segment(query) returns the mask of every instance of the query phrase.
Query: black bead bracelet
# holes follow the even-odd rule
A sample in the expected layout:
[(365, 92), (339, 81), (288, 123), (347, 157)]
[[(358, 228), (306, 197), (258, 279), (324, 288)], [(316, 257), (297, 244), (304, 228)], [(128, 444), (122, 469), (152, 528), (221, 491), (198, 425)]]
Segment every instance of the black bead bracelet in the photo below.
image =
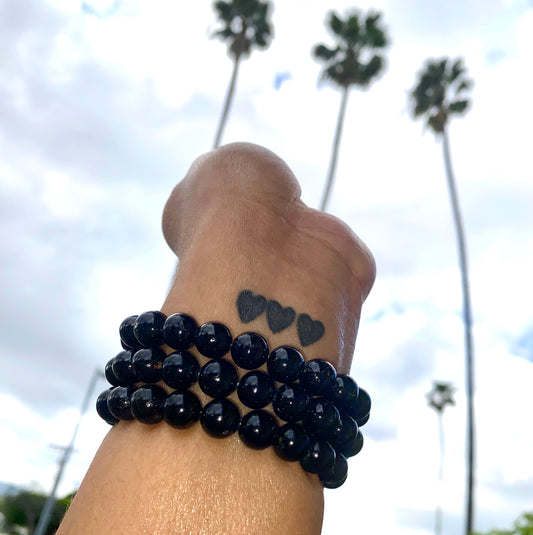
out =
[[(371, 406), (370, 396), (348, 375), (338, 374), (332, 364), (322, 359), (306, 361), (299, 350), (290, 346), (277, 347), (271, 353), (264, 337), (254, 332), (246, 332), (233, 339), (229, 329), (221, 323), (209, 322), (199, 326), (190, 315), (179, 313), (167, 317), (159, 311), (151, 311), (124, 319), (119, 329), (122, 350), (105, 365), (105, 376), (112, 387), (99, 395), (96, 403), (97, 413), (111, 426), (122, 420), (137, 420), (145, 424), (155, 424), (164, 421), (178, 429), (190, 427), (199, 421), (205, 432), (214, 438), (223, 438), (238, 432), (241, 441), (250, 448), (263, 449), (272, 446), (279, 458), (294, 462), (299, 461), (305, 471), (318, 475), (325, 488), (341, 487), (347, 477), (347, 458), (361, 452), (364, 441), (360, 428), (368, 422)], [(204, 394), (212, 398), (203, 408), (200, 399), (189, 389), (197, 383)], [(226, 397), (234, 392), (249, 411), (242, 415), (237, 405)], [(189, 350), (193, 345), (202, 356), (212, 359), (202, 366)], [(164, 343), (175, 351), (167, 354), (160, 348)], [(171, 394), (156, 384), (161, 382), (172, 390)], [(237, 368), (247, 371), (239, 379)], [(271, 405), (273, 413), (265, 408)]]

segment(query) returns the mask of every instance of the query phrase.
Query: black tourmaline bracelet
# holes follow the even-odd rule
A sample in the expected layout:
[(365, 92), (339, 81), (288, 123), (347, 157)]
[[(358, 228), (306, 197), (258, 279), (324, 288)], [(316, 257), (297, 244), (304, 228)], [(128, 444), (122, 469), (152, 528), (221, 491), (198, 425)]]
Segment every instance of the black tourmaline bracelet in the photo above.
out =
[[(347, 458), (356, 455), (363, 448), (363, 435), (359, 429), (368, 421), (371, 405), (370, 397), (350, 376), (336, 373), (335, 368), (326, 360), (316, 359), (306, 362), (298, 349), (288, 346), (279, 347), (270, 352), (266, 340), (258, 333), (246, 332), (233, 339), (229, 329), (221, 323), (211, 322), (199, 326), (190, 315), (178, 313), (167, 317), (157, 310), (124, 319), (119, 330), (123, 350), (108, 362), (104, 373), (112, 387), (100, 394), (96, 403), (97, 413), (112, 426), (120, 420), (137, 420), (146, 424), (154, 424), (164, 420), (174, 428), (187, 428), (199, 420), (206, 433), (213, 437), (224, 438), (238, 431), (241, 440), (250, 448), (263, 449), (272, 446), (279, 457), (288, 461), (298, 461), (307, 472), (317, 474), (325, 488), (336, 488), (343, 484), (347, 476)], [(199, 399), (189, 388), (196, 383), (212, 399), (203, 408)], [(252, 410), (241, 416), (238, 406), (226, 397), (235, 391), (242, 404)], [(189, 350), (194, 344), (199, 353), (211, 359), (202, 367)], [(174, 390), (171, 394), (155, 384), (161, 381)], [(167, 355), (160, 348), (163, 343), (176, 350)], [(247, 371), (239, 380), (236, 366)], [(264, 408), (271, 404), (276, 417)], [(223, 358), (230, 352), (234, 364)], [(267, 372), (259, 370), (266, 363)]]

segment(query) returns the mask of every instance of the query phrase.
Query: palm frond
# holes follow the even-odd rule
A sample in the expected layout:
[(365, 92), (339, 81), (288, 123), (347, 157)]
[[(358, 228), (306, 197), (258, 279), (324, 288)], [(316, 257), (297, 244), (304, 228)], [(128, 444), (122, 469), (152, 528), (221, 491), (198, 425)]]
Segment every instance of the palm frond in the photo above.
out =
[(384, 30), (380, 26), (381, 19), (382, 15), (378, 12), (372, 12), (365, 18), (365, 33), (366, 41), (368, 45), (374, 48), (383, 48), (387, 46), (388, 42), (386, 34)]
[(453, 64), (450, 69), (447, 77), (448, 83), (452, 83), (462, 76), (466, 71), (465, 67), (464, 67), (462, 58), (458, 58)]
[(227, 23), (230, 23), (232, 18), (232, 6), (227, 2), (223, 0), (219, 0), (214, 3), (214, 8), (217, 13), (218, 18)]
[(378, 75), (380, 74), (384, 67), (385, 61), (383, 57), (379, 55), (374, 55), (368, 63), (361, 68), (361, 82), (360, 82), (363, 87), (367, 87), (372, 80)]
[(328, 13), (327, 25), (332, 32), (336, 36), (342, 36), (344, 31), (344, 23), (341, 19), (336, 12), (332, 11)]
[(462, 99), (464, 100), (457, 100), (449, 104), (448, 108), (449, 112), (455, 114), (460, 115), (464, 113), (470, 105), (470, 100), (466, 99)]
[(331, 60), (337, 53), (338, 48), (333, 49), (323, 44), (318, 44), (313, 48), (312, 53), (315, 58), (320, 60), (327, 61)]

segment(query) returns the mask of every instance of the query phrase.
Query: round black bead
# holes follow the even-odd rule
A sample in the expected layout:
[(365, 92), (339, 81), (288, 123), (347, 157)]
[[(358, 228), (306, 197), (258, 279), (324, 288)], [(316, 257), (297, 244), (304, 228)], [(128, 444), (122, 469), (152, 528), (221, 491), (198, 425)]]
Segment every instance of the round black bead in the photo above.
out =
[(198, 330), (195, 341), (197, 349), (201, 354), (210, 358), (220, 358), (226, 354), (230, 349), (232, 338), (230, 331), (226, 326), (220, 323), (213, 322), (209, 322), (202, 325)]
[(119, 381), (115, 374), (113, 370), (113, 364), (115, 361), (115, 357), (114, 357), (106, 364), (104, 372), (106, 379), (112, 386), (119, 386)]
[(136, 379), (134, 375), (132, 362), (133, 352), (129, 350), (125, 350), (116, 355), (113, 360), (112, 365), (112, 370), (120, 386), (130, 386), (134, 384)]
[(300, 370), (300, 382), (309, 394), (318, 395), (325, 394), (329, 389), (335, 380), (336, 376), (335, 368), (328, 362), (322, 359), (314, 359), (304, 364)]
[(296, 381), (298, 378), (301, 366), (304, 364), (304, 359), (301, 353), (295, 348), (288, 346), (282, 346), (272, 351), (267, 361), (267, 365), (268, 371), (273, 380), (283, 383), (288, 383)]
[(222, 399), (218, 400), (213, 400), (206, 405), (202, 410), (200, 418), (201, 424), (206, 433), (215, 438), (224, 438), (234, 433), (238, 429), (240, 422), (240, 415), (238, 407), (233, 403), (227, 399)]
[(365, 425), (369, 420), (370, 416), (370, 413), (369, 413), (364, 417), (356, 420), (359, 427), (361, 427)]
[(134, 315), (126, 318), (121, 324), (119, 328), (119, 332), (122, 345), (125, 349), (137, 349), (141, 347), (141, 346), (135, 336), (134, 331), (134, 326), (138, 316)]
[(163, 418), (163, 407), (167, 393), (161, 388), (155, 385), (148, 385), (139, 388), (131, 395), (131, 408), (133, 416), (139, 421), (146, 424), (154, 424), (160, 422)]
[(334, 465), (331, 469), (319, 472), (319, 477), (324, 487), (329, 488), (338, 488), (346, 481), (348, 468), (348, 464), (345, 456), (337, 452)]
[(345, 374), (338, 374), (335, 380), (325, 395), (335, 402), (340, 409), (345, 403), (352, 403), (357, 399), (359, 392), (359, 387), (353, 378)]
[(347, 414), (341, 411), (340, 412), (340, 425), (336, 427), (333, 433), (333, 437), (331, 441), (332, 445), (336, 448), (340, 445), (344, 443), (351, 443), (356, 437), (359, 431), (359, 427), (356, 421)]
[(166, 344), (175, 349), (185, 350), (192, 346), (198, 330), (198, 326), (195, 320), (189, 315), (181, 313), (176, 313), (166, 318), (163, 328), (163, 339)]
[(201, 368), (198, 382), (202, 391), (209, 396), (217, 399), (225, 397), (235, 390), (238, 382), (238, 376), (235, 367), (229, 362), (223, 359), (218, 360), (212, 360), (207, 363)]
[(325, 398), (316, 397), (310, 400), (305, 411), (304, 422), (307, 432), (312, 436), (317, 436), (322, 437), (331, 436), (335, 433), (335, 429), (340, 426), (341, 422), (339, 411), (331, 401)]
[(364, 436), (360, 430), (353, 439), (343, 442), (339, 442), (335, 441), (334, 446), (335, 450), (340, 453), (346, 457), (351, 457), (357, 455), (361, 450), (364, 444)]
[(261, 410), (255, 410), (247, 413), (242, 419), (239, 428), (239, 435), (243, 443), (249, 447), (255, 449), (263, 449), (271, 445), (273, 436), (277, 426), (275, 418), (268, 412)]
[(96, 409), (99, 416), (110, 425), (114, 425), (119, 421), (109, 410), (107, 402), (109, 396), (113, 389), (108, 389), (101, 393), (98, 397), (96, 401)]
[(293, 424), (289, 423), (277, 428), (273, 437), (273, 446), (274, 450), (279, 457), (288, 461), (297, 461), (304, 457), (308, 451), (310, 446), (310, 441), (302, 426), (298, 424)]
[(133, 369), (136, 381), (147, 383), (156, 383), (161, 380), (161, 371), (163, 362), (166, 357), (165, 353), (161, 350), (157, 348), (151, 348), (147, 349), (141, 349), (135, 352), (132, 359)]
[(151, 311), (140, 314), (136, 319), (133, 331), (136, 338), (142, 347), (148, 348), (160, 346), (163, 342), (163, 327), (166, 317), (164, 314), (158, 311)]
[(300, 420), (304, 417), (307, 405), (309, 401), (309, 397), (303, 388), (296, 384), (287, 384), (280, 387), (275, 395), (272, 403), (274, 411), (278, 417), (287, 422), (296, 422)]
[(167, 397), (164, 404), (163, 412), (165, 421), (173, 427), (183, 429), (191, 426), (199, 420), (202, 407), (200, 401), (196, 395), (189, 391), (181, 393), (175, 392)]
[(252, 332), (247, 332), (238, 336), (231, 344), (231, 353), (235, 364), (244, 369), (250, 370), (258, 368), (266, 362), (269, 350), (267, 342), (260, 334)]
[(197, 381), (199, 376), (200, 368), (198, 361), (193, 355), (186, 351), (178, 351), (167, 356), (163, 363), (161, 373), (163, 381), (169, 386), (181, 392), (185, 391)]
[(371, 405), (371, 400), (369, 395), (367, 391), (362, 388), (359, 388), (359, 394), (356, 400), (345, 404), (343, 408), (351, 417), (357, 420), (362, 419), (370, 413)]
[(332, 446), (327, 441), (315, 441), (311, 443), (308, 453), (300, 460), (300, 463), (305, 470), (310, 473), (316, 473), (328, 470), (332, 468), (335, 462), (336, 453)]
[(121, 387), (119, 386), (112, 389), (108, 396), (107, 402), (109, 411), (114, 417), (120, 420), (131, 420), (134, 418), (131, 410), (131, 396), (135, 390), (135, 387)]
[(238, 396), (241, 402), (248, 407), (254, 409), (260, 409), (272, 402), (275, 391), (275, 385), (269, 375), (260, 371), (257, 370), (246, 373), (240, 380), (238, 384), (237, 391)]

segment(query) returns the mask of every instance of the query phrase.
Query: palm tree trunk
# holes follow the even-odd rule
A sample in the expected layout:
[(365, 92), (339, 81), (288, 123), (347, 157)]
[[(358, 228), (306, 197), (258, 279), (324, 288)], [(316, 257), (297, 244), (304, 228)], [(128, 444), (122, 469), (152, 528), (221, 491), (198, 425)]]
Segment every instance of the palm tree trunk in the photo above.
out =
[(435, 517), (435, 535), (441, 535), (442, 531), (442, 499), (443, 491), (442, 493), (443, 479), (444, 458), (445, 452), (444, 427), (443, 419), (443, 410), (438, 411), (439, 435), (439, 459), (438, 482), (438, 498)]
[(235, 90), (238, 73), (240, 62), (240, 57), (236, 57), (233, 63), (233, 69), (232, 74), (225, 98), (223, 110), (217, 130), (214, 143), (214, 148), (219, 147), (225, 126)]
[(465, 529), (465, 535), (470, 535), (473, 530), (474, 504), (475, 441), (474, 402), (474, 382), (472, 324), (472, 317), (465, 237), (451, 161), (447, 129), (443, 130), (443, 152), (448, 186), (456, 231), (460, 266), (463, 300), (463, 314), (465, 345), (465, 358), (467, 413), (467, 505)]
[(341, 104), (338, 115), (334, 140), (325, 188), (320, 206), (320, 211), (325, 211), (329, 198), (337, 165), (338, 154), (346, 109), (348, 99), (349, 87), (347, 86), (343, 89)]

